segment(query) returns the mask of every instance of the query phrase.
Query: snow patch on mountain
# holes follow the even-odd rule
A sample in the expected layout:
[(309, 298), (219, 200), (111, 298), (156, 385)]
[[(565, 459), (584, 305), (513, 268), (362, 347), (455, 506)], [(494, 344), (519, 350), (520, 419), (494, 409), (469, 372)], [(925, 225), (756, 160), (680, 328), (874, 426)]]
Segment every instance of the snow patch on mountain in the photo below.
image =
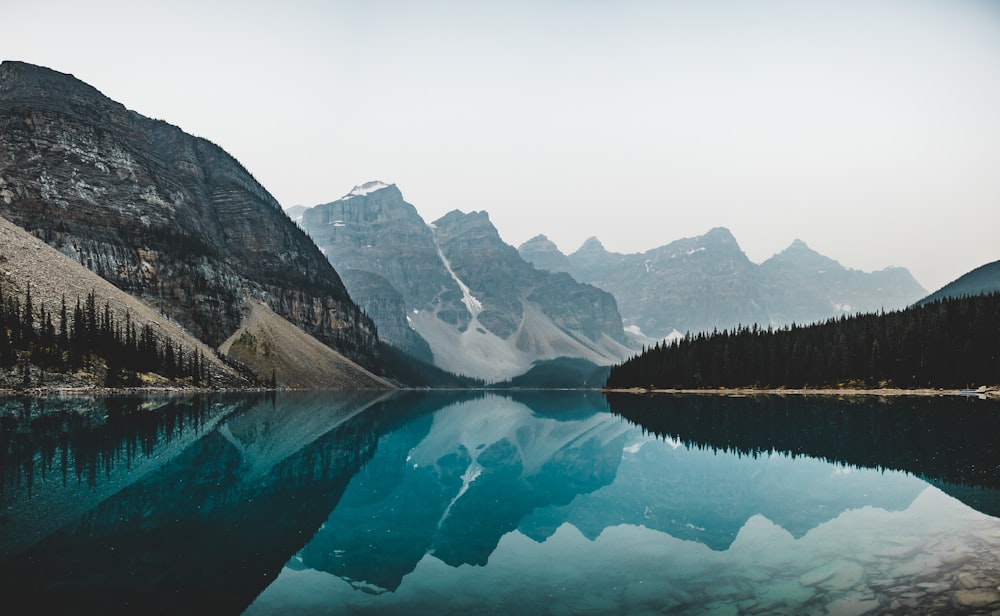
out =
[[(459, 287), (463, 295), (462, 302), (466, 307), (474, 321), (482, 311), (482, 302), (472, 295), (469, 287), (457, 275), (454, 271), (450, 263), (439, 246), (437, 246), (438, 254), (446, 270)], [(470, 323), (470, 330), (472, 326)]]
[(472, 324), (463, 332), (459, 332), (451, 325), (442, 321), (433, 311), (425, 310), (411, 315), (410, 322), (414, 330), (427, 341), (431, 348), (435, 364), (444, 369), (457, 374), (478, 376), (492, 382), (523, 373), (530, 367), (533, 359), (515, 351), (508, 342), (477, 325)]
[(369, 194), (388, 187), (391, 185), (378, 181), (371, 181), (355, 187), (343, 198), (348, 198), (360, 196), (365, 196)]
[(500, 338), (479, 325), (478, 320), (473, 319), (464, 331), (459, 332), (451, 325), (442, 321), (434, 312), (425, 310), (411, 316), (410, 322), (414, 330), (426, 340), (431, 348), (435, 365), (454, 373), (477, 376), (492, 383), (525, 373), (538, 359), (554, 359), (560, 357), (582, 357), (600, 365), (609, 365), (628, 355), (630, 350), (605, 334), (597, 341), (570, 336), (556, 325), (540, 308), (530, 302), (524, 302), (524, 313), (518, 330), (507, 339)]

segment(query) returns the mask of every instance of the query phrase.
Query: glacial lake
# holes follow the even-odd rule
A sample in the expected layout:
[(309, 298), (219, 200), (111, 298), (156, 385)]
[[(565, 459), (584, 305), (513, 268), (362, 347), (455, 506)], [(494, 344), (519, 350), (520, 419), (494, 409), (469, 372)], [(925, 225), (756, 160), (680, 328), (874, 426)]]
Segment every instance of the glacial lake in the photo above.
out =
[(117, 614), (821, 614), (991, 613), (1000, 606), (1000, 403), (970, 398), (607, 395), (596, 392), (402, 392), (394, 394), (288, 393), (247, 395), (7, 398), (0, 400), (0, 604), (6, 614), (30, 606), (32, 613)]

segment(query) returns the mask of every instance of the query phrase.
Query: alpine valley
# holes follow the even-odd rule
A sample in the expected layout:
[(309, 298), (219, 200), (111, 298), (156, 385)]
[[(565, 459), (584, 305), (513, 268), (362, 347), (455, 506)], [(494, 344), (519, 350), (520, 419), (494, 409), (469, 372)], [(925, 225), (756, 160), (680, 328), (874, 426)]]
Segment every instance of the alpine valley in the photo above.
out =
[(375, 181), (358, 186), (338, 201), (311, 207), (295, 206), (287, 210), (337, 266), (351, 294), (375, 321), (384, 340), (447, 370), (495, 380), (519, 374), (542, 361), (575, 356), (603, 366), (659, 339), (744, 325), (776, 326), (807, 323), (856, 312), (901, 309), (927, 294), (905, 268), (895, 267), (871, 273), (848, 269), (798, 241), (760, 265), (751, 262), (728, 230), (717, 227), (701, 237), (682, 239), (644, 253), (629, 255), (610, 253), (594, 237), (568, 257), (542, 234), (514, 249), (503, 242), (485, 212), (452, 212), (428, 225), (395, 186)]
[[(485, 211), (453, 211), (428, 224), (394, 184), (369, 181), (329, 204), (283, 209), (240, 163), (215, 144), (129, 110), (72, 76), (22, 62), (0, 63), (0, 213), (8, 222), (0, 252), (0, 288), (20, 301), (44, 301), (47, 318), (91, 293), (106, 308), (107, 323), (150, 326), (163, 344), (204, 355), (217, 383), (232, 386), (266, 382), (300, 388), (380, 388), (429, 385), (456, 374), (495, 384), (551, 362), (582, 361), (606, 368), (665, 336), (752, 324), (768, 326), (815, 321), (857, 311), (891, 310), (911, 304), (927, 294), (904, 268), (868, 273), (847, 269), (798, 242), (760, 265), (750, 262), (728, 230), (719, 228), (639, 254), (610, 254), (595, 237), (567, 256), (541, 235), (516, 248), (504, 242)], [(419, 378), (398, 366), (422, 366)], [(101, 381), (100, 373), (76, 379)]]

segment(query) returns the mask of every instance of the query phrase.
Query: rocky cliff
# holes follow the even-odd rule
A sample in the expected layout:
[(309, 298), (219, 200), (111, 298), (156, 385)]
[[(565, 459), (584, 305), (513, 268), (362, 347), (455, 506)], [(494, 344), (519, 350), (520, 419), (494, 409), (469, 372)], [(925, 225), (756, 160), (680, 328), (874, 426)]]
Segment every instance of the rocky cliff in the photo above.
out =
[[(300, 222), (338, 270), (352, 273), (344, 278), (352, 295), (375, 320), (384, 339), (420, 357), (428, 348), (435, 364), (450, 371), (491, 380), (510, 377), (528, 369), (534, 361), (564, 356), (583, 357), (602, 364), (612, 363), (630, 353), (613, 296), (592, 286), (580, 284), (567, 275), (539, 271), (523, 260), (514, 248), (504, 243), (485, 212), (462, 213), (455, 210), (428, 226), (395, 186), (373, 182), (359, 186), (341, 199), (305, 210)], [(377, 279), (385, 280), (402, 297), (402, 314), (386, 288)]]
[(716, 228), (701, 236), (681, 239), (643, 253), (623, 254), (608, 252), (596, 238), (590, 238), (576, 251), (560, 260), (558, 248), (541, 235), (519, 247), (521, 256), (538, 266), (568, 272), (577, 280), (588, 282), (611, 293), (616, 298), (627, 328), (655, 339), (690, 332), (730, 329), (738, 325), (778, 326), (813, 322), (848, 313), (895, 309), (908, 305), (926, 293), (905, 268), (894, 268), (868, 273), (845, 268), (835, 261), (818, 254), (800, 241), (794, 242), (789, 248), (760, 265), (750, 261), (728, 229)]
[(175, 126), (134, 113), (71, 76), (17, 61), (0, 63), (0, 213), (122, 289), (152, 303), (212, 347), (217, 346), (241, 326), (247, 297), (266, 302), (275, 312), (318, 339), (361, 363), (373, 365), (378, 339), (374, 325), (351, 300), (336, 271), (302, 231), (281, 210), (274, 198), (234, 158), (207, 140), (190, 136)]

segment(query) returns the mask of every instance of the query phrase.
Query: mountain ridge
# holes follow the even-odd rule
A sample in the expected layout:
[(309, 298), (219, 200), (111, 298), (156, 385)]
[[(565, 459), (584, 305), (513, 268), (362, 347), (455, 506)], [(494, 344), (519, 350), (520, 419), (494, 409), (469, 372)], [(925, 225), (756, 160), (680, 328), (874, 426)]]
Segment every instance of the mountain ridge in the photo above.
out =
[[(369, 272), (369, 284), (363, 286), (358, 275), (345, 276), (352, 296), (375, 318), (387, 341), (416, 355), (414, 340), (403, 336), (416, 333), (439, 368), (489, 380), (508, 378), (527, 370), (535, 360), (577, 355), (607, 365), (631, 353), (613, 297), (593, 286), (580, 284), (569, 276), (539, 271), (523, 260), (515, 248), (503, 242), (487, 211), (450, 211), (428, 225), (393, 183), (371, 182), (360, 185), (340, 199), (305, 210), (300, 223), (331, 261), (347, 272)], [(390, 294), (373, 282), (376, 275), (387, 281), (402, 297), (404, 314), (391, 305)]]
[(254, 301), (263, 302), (283, 318), (354, 361), (373, 368), (377, 363), (378, 339), (375, 326), (350, 297), (337, 272), (303, 231), (286, 216), (278, 203), (236, 159), (208, 140), (190, 135), (165, 121), (149, 119), (104, 96), (99, 90), (67, 74), (21, 62), (4, 61), (0, 66), (0, 214), (123, 290), (154, 305), (211, 347), (217, 347), (242, 325)]
[(810, 248), (806, 243), (796, 239), (786, 249), (759, 264), (750, 261), (728, 228), (717, 226), (700, 236), (678, 239), (640, 253), (624, 254), (608, 252), (596, 237), (588, 238), (577, 251), (564, 256), (554, 244), (536, 236), (518, 248), (526, 261), (569, 273), (575, 278), (602, 288), (616, 296), (626, 327), (653, 339), (745, 325), (776, 326), (806, 323), (865, 310), (891, 309), (905, 306), (926, 293), (905, 268), (891, 268), (869, 273), (849, 269)]
[(917, 302), (920, 305), (943, 299), (1000, 292), (1000, 261), (995, 261), (980, 266), (968, 272)]

